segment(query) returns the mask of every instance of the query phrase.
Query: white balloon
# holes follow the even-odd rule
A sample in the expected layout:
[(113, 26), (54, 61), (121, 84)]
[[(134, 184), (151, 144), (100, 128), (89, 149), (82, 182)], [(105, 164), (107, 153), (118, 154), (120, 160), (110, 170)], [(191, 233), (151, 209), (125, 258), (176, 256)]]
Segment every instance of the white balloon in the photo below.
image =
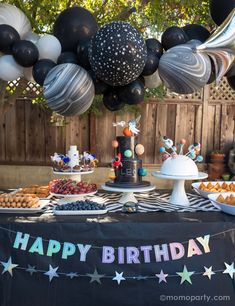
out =
[(16, 30), (19, 34), (22, 40), (23, 39), (24, 39), (27, 34), (32, 30), (30, 22), (26, 16), (21, 10), (16, 7), (12, 5), (6, 4), (0, 4), (0, 24), (6, 24), (11, 26), (16, 29)]
[(33, 32), (29, 32), (25, 37), (24, 39), (30, 41), (35, 44), (37, 43), (40, 38), (41, 37), (37, 34)]
[(33, 77), (32, 72), (33, 67), (28, 67), (30, 68), (23, 68), (23, 72), (25, 79), (29, 81), (30, 82), (36, 83)]
[(1, 57), (0, 58), (0, 79), (4, 80), (5, 81), (12, 81), (17, 79), (22, 76), (23, 76), (23, 67), (19, 65), (18, 64), (14, 59), (12, 55), (5, 55)]
[(55, 36), (51, 35), (45, 35), (39, 39), (36, 45), (38, 49), (39, 53), (39, 59), (49, 59), (55, 62), (56, 63), (58, 58), (61, 53), (61, 45), (59, 41)]
[(144, 77), (145, 81), (145, 87), (148, 88), (153, 89), (159, 87), (162, 83), (162, 82), (159, 75), (158, 70), (157, 71), (152, 74), (153, 75), (147, 76)]

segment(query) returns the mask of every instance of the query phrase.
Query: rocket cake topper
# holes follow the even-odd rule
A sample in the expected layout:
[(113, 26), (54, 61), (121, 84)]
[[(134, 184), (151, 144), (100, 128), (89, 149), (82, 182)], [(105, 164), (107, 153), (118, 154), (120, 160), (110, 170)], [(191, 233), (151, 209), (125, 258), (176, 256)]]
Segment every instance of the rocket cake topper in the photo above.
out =
[(120, 126), (122, 127), (126, 127), (123, 130), (124, 137), (125, 136), (129, 137), (131, 136), (135, 136), (139, 134), (140, 130), (138, 129), (140, 126), (140, 122), (141, 116), (140, 114), (137, 118), (129, 120), (128, 122), (122, 121), (114, 123), (113, 124), (114, 127)]

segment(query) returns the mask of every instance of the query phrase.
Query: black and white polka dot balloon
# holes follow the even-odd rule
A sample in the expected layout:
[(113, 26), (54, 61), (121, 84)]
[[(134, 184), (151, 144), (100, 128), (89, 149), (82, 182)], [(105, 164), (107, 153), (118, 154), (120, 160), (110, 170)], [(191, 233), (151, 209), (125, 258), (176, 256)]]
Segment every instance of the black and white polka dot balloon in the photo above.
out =
[(43, 87), (44, 87), (44, 95), (50, 108), (54, 111), (62, 115), (67, 116), (73, 116), (83, 114), (91, 105), (93, 101), (95, 93), (94, 89), (94, 85), (92, 80), (90, 76), (85, 69), (75, 64), (68, 63), (64, 64), (58, 65), (51, 70), (46, 77)]
[(103, 25), (91, 41), (91, 46), (89, 50), (89, 59), (93, 70), (98, 78), (108, 84), (115, 86), (120, 86), (125, 85), (133, 81), (142, 73), (147, 57), (147, 51), (144, 39), (138, 31), (133, 26), (128, 23), (122, 22), (114, 22)]

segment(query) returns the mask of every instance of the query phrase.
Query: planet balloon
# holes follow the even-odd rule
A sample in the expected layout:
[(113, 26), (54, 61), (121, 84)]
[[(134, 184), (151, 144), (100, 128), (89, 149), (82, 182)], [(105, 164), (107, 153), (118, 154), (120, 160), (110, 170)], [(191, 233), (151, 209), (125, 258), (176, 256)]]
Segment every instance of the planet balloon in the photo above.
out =
[(40, 38), (41, 37), (37, 34), (33, 32), (29, 32), (24, 38), (26, 40), (30, 41), (35, 44), (37, 43), (37, 42)]
[(91, 13), (87, 10), (81, 7), (73, 7), (65, 10), (58, 16), (55, 22), (54, 27), (54, 34), (59, 40), (62, 46), (62, 51), (69, 51), (76, 52), (79, 41), (91, 39), (98, 30), (98, 25), (95, 19)]
[(124, 152), (124, 156), (128, 158), (130, 158), (132, 155), (132, 151), (128, 149), (129, 150), (125, 150)]
[(144, 153), (145, 149), (143, 145), (141, 144), (137, 144), (135, 147), (135, 151), (137, 155), (142, 155)]
[(43, 86), (44, 81), (46, 77), (50, 70), (56, 66), (56, 64), (52, 61), (48, 59), (41, 59), (43, 60), (39, 60), (33, 67), (32, 74), (34, 79), (39, 85)]
[(147, 57), (147, 49), (143, 38), (133, 26), (125, 22), (113, 22), (104, 25), (93, 38), (91, 42), (91, 46), (89, 50), (89, 58), (91, 66), (97, 77), (106, 83), (115, 86), (120, 86), (128, 84), (138, 78), (138, 77), (143, 71)]
[(164, 85), (172, 91), (181, 94), (189, 94), (198, 91), (203, 87), (204, 87), (209, 79), (211, 72), (211, 65), (209, 57), (205, 54), (198, 54), (193, 52), (190, 46), (183, 44), (175, 47), (164, 53), (160, 60), (159, 67), (159, 75), (163, 81)]
[(165, 31), (162, 35), (161, 42), (164, 49), (167, 50), (175, 46), (186, 43), (188, 40), (188, 38), (184, 30), (176, 26), (172, 26), (165, 30)]
[(162, 56), (163, 52), (163, 48), (161, 44), (157, 39), (153, 38), (150, 38), (146, 40), (146, 44), (147, 50), (152, 52), (158, 56), (160, 58)]
[(235, 0), (210, 0), (210, 13), (212, 18), (214, 22), (218, 25), (222, 24), (223, 22), (229, 14), (235, 7)]
[(11, 54), (12, 52), (12, 48), (14, 43), (20, 40), (20, 37), (17, 31), (11, 26), (3, 24), (0, 24), (0, 51), (1, 51), (6, 54)]
[(121, 101), (124, 103), (132, 105), (133, 104), (138, 104), (144, 101), (144, 95), (145, 91), (144, 88), (144, 84), (138, 79), (134, 81), (127, 85), (123, 86), (117, 88), (117, 93), (120, 100)]
[(92, 80), (86, 70), (79, 66), (71, 63), (62, 64), (55, 67), (49, 72), (44, 82), (44, 95), (49, 107), (54, 111), (64, 116), (74, 116), (82, 114), (88, 110), (92, 103), (95, 95), (94, 90), (94, 85)]
[(110, 89), (110, 90), (106, 92), (103, 96), (103, 103), (106, 108), (111, 111), (115, 111), (119, 110), (123, 108), (125, 104), (121, 101), (120, 101), (118, 96), (116, 92), (116, 91)]
[(204, 42), (209, 38), (210, 34), (210, 32), (204, 26), (197, 24), (190, 24), (188, 25), (187, 25), (182, 28), (188, 37), (189, 40), (194, 40), (192, 39), (198, 40), (202, 42)]
[(39, 53), (39, 59), (49, 59), (55, 62), (57, 62), (57, 60), (61, 53), (61, 46), (60, 42), (55, 36), (51, 35), (48, 34), (41, 37), (38, 41), (36, 45), (38, 49)]
[(0, 57), (0, 79), (4, 80), (5, 81), (12, 81), (17, 79), (22, 76), (23, 76), (23, 67), (20, 66), (14, 59), (12, 55), (4, 55)]
[(37, 47), (32, 42), (25, 40), (21, 40), (16, 42), (15, 42), (12, 48), (13, 57), (14, 57), (17, 63), (24, 67), (30, 67), (34, 65), (37, 61), (39, 56), (39, 53)]
[(24, 39), (27, 34), (32, 31), (31, 25), (28, 19), (24, 13), (19, 9), (16, 7), (12, 5), (6, 4), (0, 4), (0, 24), (6, 24), (12, 26), (19, 34), (22, 40), (23, 39)]
[(113, 148), (117, 148), (119, 145), (119, 144), (117, 140), (113, 140), (112, 142), (112, 146)]

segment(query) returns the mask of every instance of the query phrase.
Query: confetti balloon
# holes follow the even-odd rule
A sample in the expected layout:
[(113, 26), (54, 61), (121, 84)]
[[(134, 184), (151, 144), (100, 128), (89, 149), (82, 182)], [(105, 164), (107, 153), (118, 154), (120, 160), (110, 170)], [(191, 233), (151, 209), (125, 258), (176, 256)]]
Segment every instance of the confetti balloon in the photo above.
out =
[(0, 4), (0, 24), (6, 24), (12, 26), (19, 34), (22, 40), (30, 31), (31, 33), (31, 25), (28, 19), (24, 13), (19, 9), (16, 7), (12, 5), (6, 4)]
[(93, 101), (94, 95), (94, 85), (92, 80), (88, 73), (81, 67), (75, 64), (68, 63), (66, 64), (62, 64), (55, 67), (49, 72), (44, 82), (44, 95), (48, 103), (48, 106), (54, 111), (62, 115), (67, 116), (72, 116), (79, 115), (83, 113), (88, 110), (91, 105)]
[(170, 90), (179, 94), (190, 94), (194, 92), (198, 91), (205, 86), (210, 77), (211, 73), (211, 63), (208, 55), (204, 54), (194, 53), (190, 45), (184, 44), (171, 48), (168, 52), (164, 53), (160, 60), (159, 67), (159, 74), (165, 85)]
[(97, 33), (91, 41), (91, 46), (89, 50), (89, 59), (93, 70), (99, 79), (113, 86), (125, 85), (135, 80), (143, 71), (147, 57), (147, 51), (144, 39), (134, 27), (128, 23), (122, 22), (113, 22), (104, 25)]

